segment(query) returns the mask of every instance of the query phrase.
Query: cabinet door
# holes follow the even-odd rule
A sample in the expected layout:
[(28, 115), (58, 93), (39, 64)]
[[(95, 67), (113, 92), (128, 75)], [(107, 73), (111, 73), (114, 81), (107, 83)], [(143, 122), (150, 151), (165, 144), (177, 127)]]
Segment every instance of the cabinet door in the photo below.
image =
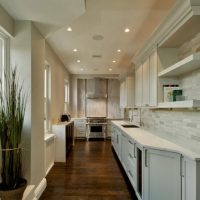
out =
[(123, 132), (121, 135), (121, 162), (123, 167), (126, 172), (127, 172), (127, 164), (128, 154), (127, 139), (125, 134)]
[(75, 120), (74, 127), (75, 133), (75, 137), (85, 137), (86, 135), (86, 121), (84, 118), (83, 120), (79, 119), (77, 120)]
[(142, 106), (149, 106), (149, 91), (150, 93), (149, 88), (150, 88), (149, 83), (149, 59), (148, 59), (143, 63), (142, 72)]
[(135, 94), (134, 90), (135, 92), (134, 81), (134, 76), (130, 76), (126, 77), (126, 96), (125, 94), (126, 98), (125, 107), (128, 108), (133, 108), (135, 104), (135, 100), (134, 99)]
[(128, 148), (128, 152), (127, 169), (127, 174), (132, 185), (135, 190), (136, 190), (137, 180), (137, 168), (136, 164), (137, 166), (136, 147), (136, 143), (132, 140), (129, 139), (128, 142), (127, 146)]
[(142, 103), (142, 65), (141, 65), (136, 69), (135, 74), (135, 103), (136, 107), (141, 107)]
[(182, 160), (182, 174), (181, 172), (182, 178), (182, 200), (197, 200), (197, 189), (198, 187), (196, 183), (197, 183), (196, 179), (197, 175), (196, 172), (198, 171), (197, 168), (196, 161), (192, 160), (188, 158), (184, 157)]
[(169, 152), (150, 149), (145, 149), (144, 164), (144, 200), (181, 200), (181, 178), (180, 174), (181, 170), (180, 165), (181, 155), (176, 153)]
[(120, 108), (124, 108), (125, 107), (125, 103), (126, 95), (125, 97), (126, 84), (125, 80), (121, 82), (120, 85)]
[(149, 105), (152, 106), (157, 106), (157, 51), (155, 51), (150, 55), (149, 60), (149, 67), (150, 65), (149, 70)]
[(118, 157), (121, 162), (121, 133), (119, 129), (117, 128), (115, 128), (116, 140), (116, 145), (115, 150)]

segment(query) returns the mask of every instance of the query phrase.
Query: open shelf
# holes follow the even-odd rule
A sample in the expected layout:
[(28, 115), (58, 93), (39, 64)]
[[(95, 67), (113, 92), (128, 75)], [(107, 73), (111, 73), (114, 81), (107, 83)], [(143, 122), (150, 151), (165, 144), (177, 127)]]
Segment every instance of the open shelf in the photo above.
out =
[(173, 48), (177, 48), (181, 46), (184, 43), (190, 40), (197, 34), (200, 32), (200, 28), (199, 24), (200, 18), (199, 9), (200, 11), (200, 5), (191, 7), (192, 12), (191, 16), (185, 17), (185, 19), (183, 19), (181, 23), (175, 25), (175, 27), (173, 27), (173, 29), (166, 39), (159, 44), (159, 47), (165, 48), (169, 48), (169, 47)]
[(200, 100), (186, 100), (184, 101), (168, 102), (166, 102), (158, 103), (158, 107), (156, 108), (199, 108), (200, 106)]
[(200, 68), (200, 52), (193, 54), (187, 57), (173, 65), (167, 68), (159, 73), (158, 72), (158, 77), (170, 77), (182, 75), (189, 72), (193, 71)]

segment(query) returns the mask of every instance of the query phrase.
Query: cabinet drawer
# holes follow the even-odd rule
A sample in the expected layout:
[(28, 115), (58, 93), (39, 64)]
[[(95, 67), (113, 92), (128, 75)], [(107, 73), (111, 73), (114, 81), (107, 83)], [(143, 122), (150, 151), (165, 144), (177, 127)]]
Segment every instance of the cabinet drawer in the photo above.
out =
[(136, 182), (137, 178), (136, 167), (136, 160), (133, 161), (129, 156), (128, 161), (128, 170), (127, 168), (129, 178), (134, 188), (136, 189)]

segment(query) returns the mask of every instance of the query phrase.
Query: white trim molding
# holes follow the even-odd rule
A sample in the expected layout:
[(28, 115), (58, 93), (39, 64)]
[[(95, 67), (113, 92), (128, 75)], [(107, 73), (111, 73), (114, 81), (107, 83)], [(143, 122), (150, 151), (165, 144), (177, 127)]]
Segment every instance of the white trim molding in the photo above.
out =
[(45, 179), (44, 177), (41, 182), (39, 184), (35, 190), (35, 198), (37, 199), (41, 198), (40, 197), (44, 191), (47, 185), (46, 177)]
[(149, 55), (151, 50), (157, 46), (159, 46), (163, 44), (180, 26), (190, 18), (195, 15), (200, 15), (200, 2), (196, 0), (178, 0), (168, 15), (155, 31), (152, 34), (143, 47), (137, 52), (136, 53), (132, 60), (132, 62), (136, 64), (136, 65), (148, 55)]
[(34, 193), (35, 189), (35, 185), (27, 185), (27, 186), (24, 192), (22, 200), (35, 200), (35, 191)]

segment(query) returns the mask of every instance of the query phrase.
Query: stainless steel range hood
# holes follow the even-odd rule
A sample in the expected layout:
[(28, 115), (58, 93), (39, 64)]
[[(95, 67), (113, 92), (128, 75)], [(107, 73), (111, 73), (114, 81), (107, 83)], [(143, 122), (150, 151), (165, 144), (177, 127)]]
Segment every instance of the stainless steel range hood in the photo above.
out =
[(87, 89), (86, 98), (91, 99), (107, 98), (107, 80), (102, 78), (95, 78), (91, 79), (87, 79)]

